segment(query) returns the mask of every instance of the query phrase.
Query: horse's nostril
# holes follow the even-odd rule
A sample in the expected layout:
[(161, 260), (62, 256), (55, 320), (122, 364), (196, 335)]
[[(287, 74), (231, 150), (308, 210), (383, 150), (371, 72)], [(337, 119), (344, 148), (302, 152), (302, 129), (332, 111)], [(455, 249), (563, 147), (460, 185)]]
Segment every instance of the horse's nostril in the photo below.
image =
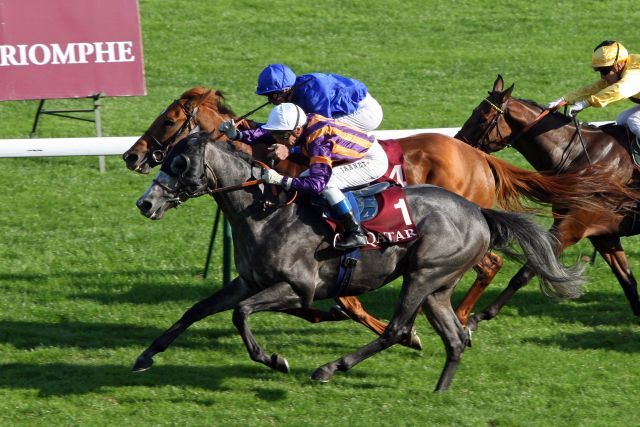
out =
[(141, 212), (148, 212), (152, 207), (152, 203), (151, 203), (147, 201), (139, 201), (137, 204), (138, 207)]
[(139, 157), (137, 154), (133, 153), (129, 153), (125, 152), (122, 157), (127, 164), (131, 164), (137, 161)]

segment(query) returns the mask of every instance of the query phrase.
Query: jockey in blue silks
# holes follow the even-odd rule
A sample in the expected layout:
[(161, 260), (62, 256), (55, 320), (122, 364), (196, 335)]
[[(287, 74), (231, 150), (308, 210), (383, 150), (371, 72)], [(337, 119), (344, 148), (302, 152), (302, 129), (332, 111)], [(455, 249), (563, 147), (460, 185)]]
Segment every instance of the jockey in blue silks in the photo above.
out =
[(343, 194), (342, 189), (368, 184), (384, 175), (388, 167), (387, 155), (374, 136), (369, 135), (342, 122), (316, 114), (307, 114), (298, 106), (292, 103), (283, 103), (274, 107), (269, 115), (267, 123), (260, 128), (238, 132), (233, 121), (228, 121), (221, 124), (219, 128), (229, 139), (242, 141), (251, 145), (258, 143), (276, 144), (275, 151), (278, 158), (286, 158), (290, 152), (296, 151), (309, 159), (309, 168), (297, 177), (284, 176), (272, 169), (263, 171), (262, 179), (269, 184), (273, 184), (311, 194), (320, 195), (326, 200), (336, 218), (342, 225), (345, 232), (343, 239), (335, 243), (335, 248), (344, 250), (366, 245), (367, 238), (353, 212), (353, 208)]
[(335, 74), (312, 73), (296, 76), (290, 68), (282, 64), (270, 64), (259, 74), (256, 94), (265, 96), (272, 104), (276, 105), (286, 102), (294, 103), (303, 109), (307, 113), (319, 114), (327, 118), (336, 119), (354, 128), (368, 132), (378, 128), (384, 116), (380, 104), (370, 95), (366, 86), (360, 81)]

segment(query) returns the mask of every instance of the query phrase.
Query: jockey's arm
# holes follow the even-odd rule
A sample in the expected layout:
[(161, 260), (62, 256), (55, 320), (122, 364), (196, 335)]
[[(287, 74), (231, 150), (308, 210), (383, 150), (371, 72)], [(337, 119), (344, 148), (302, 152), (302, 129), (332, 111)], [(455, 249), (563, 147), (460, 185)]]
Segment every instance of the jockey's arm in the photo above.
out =
[(252, 146), (256, 144), (261, 143), (268, 145), (272, 145), (276, 142), (270, 132), (266, 130), (259, 127), (260, 128), (251, 129), (238, 132), (236, 139), (247, 144)]

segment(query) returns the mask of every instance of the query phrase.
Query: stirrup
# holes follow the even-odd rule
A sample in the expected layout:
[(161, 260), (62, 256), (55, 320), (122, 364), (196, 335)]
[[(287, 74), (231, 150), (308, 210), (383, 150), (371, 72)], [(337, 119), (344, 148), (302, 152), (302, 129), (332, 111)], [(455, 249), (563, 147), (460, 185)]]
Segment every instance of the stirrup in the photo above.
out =
[[(349, 250), (361, 247), (366, 246), (367, 242), (366, 235), (362, 234), (355, 234), (354, 237), (356, 239), (356, 243), (348, 246), (339, 246), (345, 240), (344, 235), (342, 240), (336, 240), (341, 233), (337, 233), (334, 235), (333, 248), (340, 250)], [(361, 239), (357, 238), (361, 237)]]

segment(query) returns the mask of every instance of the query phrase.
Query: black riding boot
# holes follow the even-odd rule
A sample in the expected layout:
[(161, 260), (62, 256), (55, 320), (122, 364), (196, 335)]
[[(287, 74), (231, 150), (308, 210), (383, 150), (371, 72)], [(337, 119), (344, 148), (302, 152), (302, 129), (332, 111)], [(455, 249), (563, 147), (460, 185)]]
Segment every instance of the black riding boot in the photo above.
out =
[(338, 218), (343, 227), (344, 231), (342, 240), (336, 241), (334, 245), (336, 249), (347, 250), (363, 246), (367, 244), (367, 237), (352, 212), (349, 212)]

